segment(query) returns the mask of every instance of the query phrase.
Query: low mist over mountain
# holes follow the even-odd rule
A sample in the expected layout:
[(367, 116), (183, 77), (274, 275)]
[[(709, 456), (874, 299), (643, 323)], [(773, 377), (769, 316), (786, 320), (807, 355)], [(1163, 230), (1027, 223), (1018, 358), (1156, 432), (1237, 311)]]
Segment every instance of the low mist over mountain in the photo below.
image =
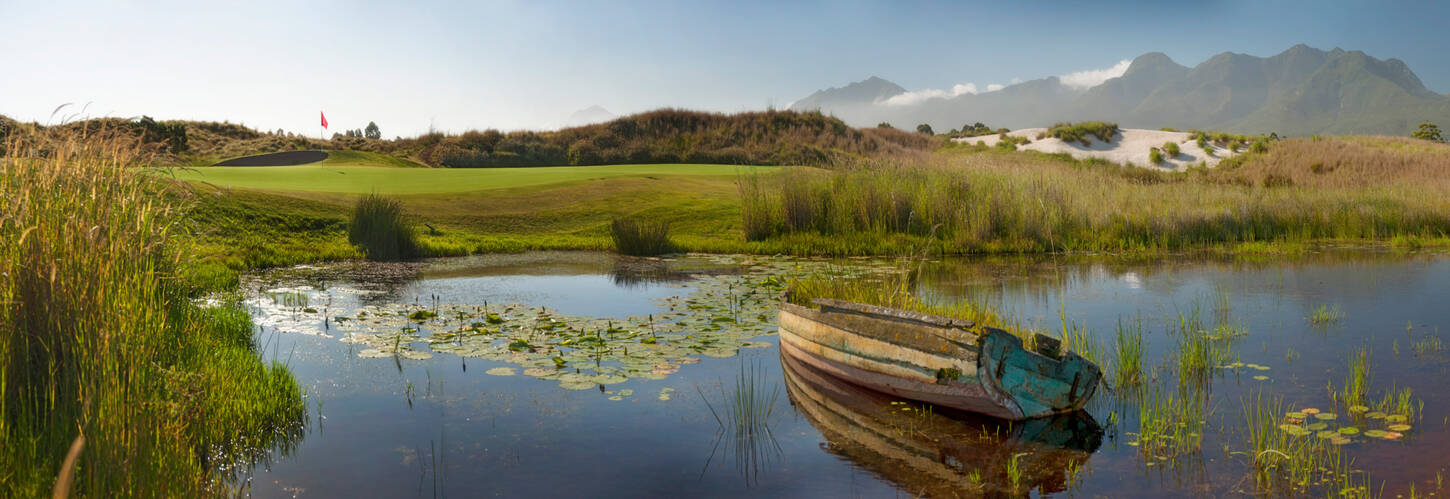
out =
[(821, 109), (859, 127), (885, 122), (909, 129), (924, 122), (945, 131), (973, 121), (1012, 128), (1047, 126), (1059, 121), (1106, 120), (1131, 128), (1174, 127), (1294, 135), (1325, 134), (1407, 134), (1423, 121), (1450, 123), (1450, 97), (1428, 90), (1408, 67), (1398, 59), (1379, 60), (1359, 51), (1325, 50), (1299, 45), (1267, 58), (1225, 52), (1191, 68), (1179, 65), (1163, 53), (1146, 53), (1099, 76), (1116, 75), (1098, 83), (1079, 74), (1050, 77), (977, 92), (975, 87), (959, 85), (952, 90), (909, 92), (888, 81), (875, 77), (839, 88), (818, 91), (790, 106), (797, 110)]
[(594, 105), (587, 108), (576, 111), (570, 115), (564, 126), (581, 126), (609, 121), (618, 118), (618, 116), (604, 108), (598, 105)]

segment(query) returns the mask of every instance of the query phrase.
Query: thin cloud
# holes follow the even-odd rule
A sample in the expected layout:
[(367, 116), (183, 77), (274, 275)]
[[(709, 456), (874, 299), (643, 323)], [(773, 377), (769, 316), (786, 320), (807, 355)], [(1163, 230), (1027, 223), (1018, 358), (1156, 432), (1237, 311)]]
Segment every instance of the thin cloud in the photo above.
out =
[(1060, 82), (1064, 85), (1083, 89), (1093, 87), (1101, 84), (1109, 79), (1122, 76), (1131, 64), (1131, 60), (1125, 59), (1106, 69), (1087, 70), (1067, 74), (1059, 76)]
[[(892, 106), (905, 106), (918, 104), (930, 99), (941, 98), (952, 98), (964, 95), (983, 93), (974, 83), (969, 82), (954, 85), (951, 89), (927, 89), (899, 94), (877, 101), (877, 104)], [(985, 86), (985, 92), (993, 92), (1006, 87), (1002, 84), (993, 83)]]

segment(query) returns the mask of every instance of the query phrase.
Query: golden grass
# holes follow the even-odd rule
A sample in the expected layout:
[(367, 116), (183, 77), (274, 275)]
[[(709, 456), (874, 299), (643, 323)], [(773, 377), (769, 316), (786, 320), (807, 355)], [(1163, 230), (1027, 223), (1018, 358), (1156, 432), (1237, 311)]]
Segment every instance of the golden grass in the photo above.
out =
[[(197, 290), (179, 277), (187, 270), (180, 222), (184, 206), (169, 203), (159, 184), (138, 171), (148, 157), (132, 138), (106, 130), (46, 131), (10, 140), (0, 161), (0, 249), (0, 471), (0, 497), (37, 497), (55, 485), (80, 496), (192, 496), (215, 491), (215, 470), (275, 441), (282, 429), (294, 426), (303, 415), (300, 391), (285, 367), (261, 363), (253, 349), (250, 318), (239, 307), (200, 307), (192, 301)], [(73, 462), (65, 456), (80, 434), (87, 439)]]

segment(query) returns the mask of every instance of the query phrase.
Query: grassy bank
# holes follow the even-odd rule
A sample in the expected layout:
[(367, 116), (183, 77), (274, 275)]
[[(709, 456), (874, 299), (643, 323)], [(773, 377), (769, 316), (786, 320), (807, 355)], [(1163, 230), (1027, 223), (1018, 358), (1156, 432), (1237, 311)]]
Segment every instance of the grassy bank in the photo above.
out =
[[(1261, 243), (1276, 244), (1333, 240), (1343, 241), (1440, 240), (1450, 233), (1450, 184), (1435, 163), (1444, 159), (1445, 148), (1411, 152), (1375, 151), (1356, 142), (1292, 140), (1269, 153), (1248, 156), (1242, 163), (1216, 169), (1171, 174), (1037, 154), (984, 152), (942, 155), (924, 161), (870, 161), (831, 171), (787, 169), (776, 176), (748, 179), (743, 190), (742, 221), (750, 238), (766, 242), (800, 234), (855, 238), (900, 235), (924, 239), (935, 234), (935, 249), (948, 253), (1091, 251), (1169, 251)], [(1389, 148), (1393, 140), (1370, 142), (1374, 147)]]
[(1002, 253), (1078, 251), (1137, 253), (1205, 250), (1263, 254), (1298, 252), (1320, 242), (1384, 244), (1407, 248), (1445, 245), (1450, 229), (1450, 185), (1437, 166), (1450, 159), (1450, 147), (1392, 138), (1350, 138), (1281, 140), (1265, 153), (1250, 153), (1222, 168), (1173, 173), (1035, 153), (956, 148), (937, 153), (842, 165), (833, 170), (810, 168), (747, 168), (725, 165), (634, 165), (461, 170), (382, 168), (209, 168), (177, 174), (191, 183), (201, 202), (192, 219), (206, 254), (230, 268), (246, 268), (361, 256), (346, 241), (346, 217), (360, 193), (391, 192), (411, 216), (437, 230), (419, 231), (421, 252), (436, 256), (549, 249), (612, 250), (611, 220), (623, 216), (668, 221), (673, 247), (685, 251), (812, 255), (912, 254), (931, 240), (932, 250), (947, 253)]
[(0, 167), (0, 291), (0, 497), (49, 496), (53, 487), (80, 496), (197, 496), (223, 492), (222, 471), (247, 462), (259, 450), (285, 442), (304, 417), (301, 393), (285, 366), (265, 363), (256, 354), (249, 315), (235, 303), (203, 306), (193, 300), (208, 287), (188, 261), (187, 240), (180, 230), (185, 207), (167, 201), (182, 196), (135, 168), (150, 161), (133, 140), (104, 131), (46, 132), (7, 145)]

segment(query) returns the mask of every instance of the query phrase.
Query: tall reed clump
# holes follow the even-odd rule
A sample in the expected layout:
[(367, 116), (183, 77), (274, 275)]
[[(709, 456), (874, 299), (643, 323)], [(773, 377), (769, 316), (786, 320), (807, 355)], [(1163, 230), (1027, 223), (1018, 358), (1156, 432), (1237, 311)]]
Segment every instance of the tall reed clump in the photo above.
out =
[(1143, 352), (1143, 334), (1141, 321), (1136, 321), (1131, 325), (1125, 325), (1120, 321), (1117, 328), (1116, 337), (1115, 385), (1120, 388), (1136, 386), (1143, 382), (1142, 360)]
[(716, 407), (697, 385), (697, 391), (719, 424), (719, 437), (734, 454), (737, 467), (751, 479), (758, 473), (759, 468), (781, 453), (781, 449), (770, 429), (771, 418), (776, 412), (776, 404), (779, 394), (778, 387), (773, 387), (767, 392), (765, 388), (769, 380), (758, 363), (753, 362), (747, 365), (742, 358), (741, 370), (728, 391), (721, 385), (720, 407)]
[(613, 219), (611, 223), (611, 235), (617, 251), (623, 254), (635, 256), (651, 256), (665, 254), (674, 251), (674, 247), (669, 238), (669, 223), (661, 220), (647, 220), (635, 217), (619, 217)]
[(1304, 494), (1309, 487), (1327, 483), (1343, 483), (1348, 477), (1347, 461), (1343, 460), (1338, 446), (1308, 430), (1301, 424), (1286, 422), (1286, 407), (1278, 397), (1268, 397), (1260, 393), (1242, 404), (1246, 424), (1245, 445), (1256, 487), (1259, 491), (1276, 491), (1298, 495)]
[[(264, 363), (255, 352), (250, 317), (237, 306), (207, 307), (195, 304), (195, 287), (181, 281), (188, 259), (182, 228), (182, 210), (162, 179), (140, 172), (148, 157), (128, 134), (83, 129), (40, 133), (10, 142), (0, 160), (0, 358), (0, 471), (0, 497), (36, 497), (50, 494), (52, 486), (69, 488), (56, 492), (82, 496), (194, 496), (216, 491), (218, 472), (246, 463), (258, 450), (285, 440), (305, 416), (300, 391), (286, 367)], [(61, 468), (73, 443), (78, 450), (71, 465)]]
[[(1217, 246), (1324, 240), (1360, 240), (1389, 241), (1397, 237), (1439, 238), (1450, 233), (1450, 184), (1422, 165), (1439, 158), (1426, 151), (1414, 154), (1427, 157), (1404, 172), (1348, 164), (1317, 175), (1284, 158), (1290, 150), (1311, 154), (1291, 144), (1251, 158), (1238, 167), (1178, 173), (1114, 166), (1045, 155), (989, 151), (840, 161), (830, 169), (784, 168), (757, 181), (741, 200), (747, 240), (784, 245), (793, 253), (860, 254), (886, 247), (907, 247), (935, 233), (934, 250), (951, 253), (1177, 250)], [(1269, 174), (1294, 180), (1286, 185), (1261, 182)], [(1383, 172), (1382, 180), (1364, 173)]]
[(398, 200), (375, 194), (370, 194), (359, 199), (356, 204), (349, 225), (349, 242), (359, 247), (368, 259), (382, 261), (396, 261), (420, 256), (421, 252), (417, 240), (416, 229), (406, 220), (403, 206)]

